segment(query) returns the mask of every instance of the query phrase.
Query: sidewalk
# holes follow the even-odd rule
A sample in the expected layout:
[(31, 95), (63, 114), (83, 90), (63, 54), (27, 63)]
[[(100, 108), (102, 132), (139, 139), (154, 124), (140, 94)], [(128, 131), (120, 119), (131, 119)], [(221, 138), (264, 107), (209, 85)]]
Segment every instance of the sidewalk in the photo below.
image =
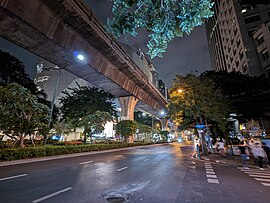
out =
[(235, 166), (241, 166), (242, 164), (241, 157), (239, 156), (234, 156), (230, 155), (222, 156), (220, 154), (216, 153), (212, 154), (212, 153), (207, 156), (202, 156), (202, 158), (200, 159), (207, 161), (218, 163), (221, 163), (226, 165)]
[[(216, 153), (210, 153), (209, 155), (205, 156), (201, 156), (201, 159), (199, 160), (207, 161), (215, 163), (220, 163), (229, 166), (242, 166), (242, 161), (240, 156), (227, 155), (225, 156), (220, 156), (220, 154)], [(254, 160), (248, 160), (248, 165), (252, 167), (252, 168), (256, 167), (253, 161)], [(195, 158), (193, 159), (197, 159), (199, 158)]]

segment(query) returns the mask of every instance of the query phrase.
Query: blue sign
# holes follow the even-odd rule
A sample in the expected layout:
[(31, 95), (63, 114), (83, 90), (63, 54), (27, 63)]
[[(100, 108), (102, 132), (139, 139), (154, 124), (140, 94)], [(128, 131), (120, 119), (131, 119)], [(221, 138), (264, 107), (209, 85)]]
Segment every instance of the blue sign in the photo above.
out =
[(205, 125), (201, 124), (197, 124), (196, 126), (195, 124), (195, 128), (200, 129), (205, 128)]

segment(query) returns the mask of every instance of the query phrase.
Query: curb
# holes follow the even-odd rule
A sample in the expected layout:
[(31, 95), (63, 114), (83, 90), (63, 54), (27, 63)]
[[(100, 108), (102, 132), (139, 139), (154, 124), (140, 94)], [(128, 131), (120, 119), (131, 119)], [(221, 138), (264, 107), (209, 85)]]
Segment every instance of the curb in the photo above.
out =
[(201, 161), (205, 161), (209, 162), (222, 164), (227, 165), (232, 165), (227, 163), (227, 162), (219, 160), (215, 160), (207, 158), (201, 157), (202, 158), (198, 158), (190, 157), (191, 159)]

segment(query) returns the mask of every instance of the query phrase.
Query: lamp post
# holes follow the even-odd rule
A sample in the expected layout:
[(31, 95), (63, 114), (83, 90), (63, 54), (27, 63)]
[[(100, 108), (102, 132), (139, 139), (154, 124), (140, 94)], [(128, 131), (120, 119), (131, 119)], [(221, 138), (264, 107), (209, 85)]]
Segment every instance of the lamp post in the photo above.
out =
[[(68, 63), (62, 67), (57, 66), (46, 68), (44, 65), (42, 61), (41, 63), (37, 64), (37, 73), (39, 74), (44, 70), (56, 70), (56, 77), (57, 75), (56, 82), (54, 88), (53, 95), (51, 103), (49, 118), (48, 124), (48, 128), (50, 131), (51, 127), (52, 119), (56, 94), (59, 83), (61, 71), (62, 70), (64, 69), (71, 64)], [(81, 54), (77, 54), (76, 57), (78, 60), (82, 61), (84, 60), (84, 56)], [(47, 134), (45, 134), (43, 144), (46, 145), (47, 141)]]
[[(61, 70), (65, 69), (69, 64), (66, 65), (60, 68), (61, 67), (56, 66), (47, 68), (45, 67), (44, 66), (43, 62), (37, 64), (37, 73), (39, 74), (44, 70), (56, 70), (56, 82), (54, 88), (53, 95), (51, 103), (49, 118), (48, 124), (48, 128), (50, 131), (51, 127), (52, 119), (53, 114), (54, 106), (56, 95), (57, 89), (59, 84), (59, 80), (61, 72)], [(43, 144), (46, 145), (47, 141), (47, 134), (45, 134)]]

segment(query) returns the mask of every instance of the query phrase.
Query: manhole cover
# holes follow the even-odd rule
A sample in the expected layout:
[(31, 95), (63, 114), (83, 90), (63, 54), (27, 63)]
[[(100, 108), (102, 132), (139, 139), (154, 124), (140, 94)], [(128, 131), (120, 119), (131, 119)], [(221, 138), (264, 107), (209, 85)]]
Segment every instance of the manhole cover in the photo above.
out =
[(111, 197), (107, 198), (107, 201), (111, 203), (123, 203), (127, 200), (125, 198), (121, 197)]

